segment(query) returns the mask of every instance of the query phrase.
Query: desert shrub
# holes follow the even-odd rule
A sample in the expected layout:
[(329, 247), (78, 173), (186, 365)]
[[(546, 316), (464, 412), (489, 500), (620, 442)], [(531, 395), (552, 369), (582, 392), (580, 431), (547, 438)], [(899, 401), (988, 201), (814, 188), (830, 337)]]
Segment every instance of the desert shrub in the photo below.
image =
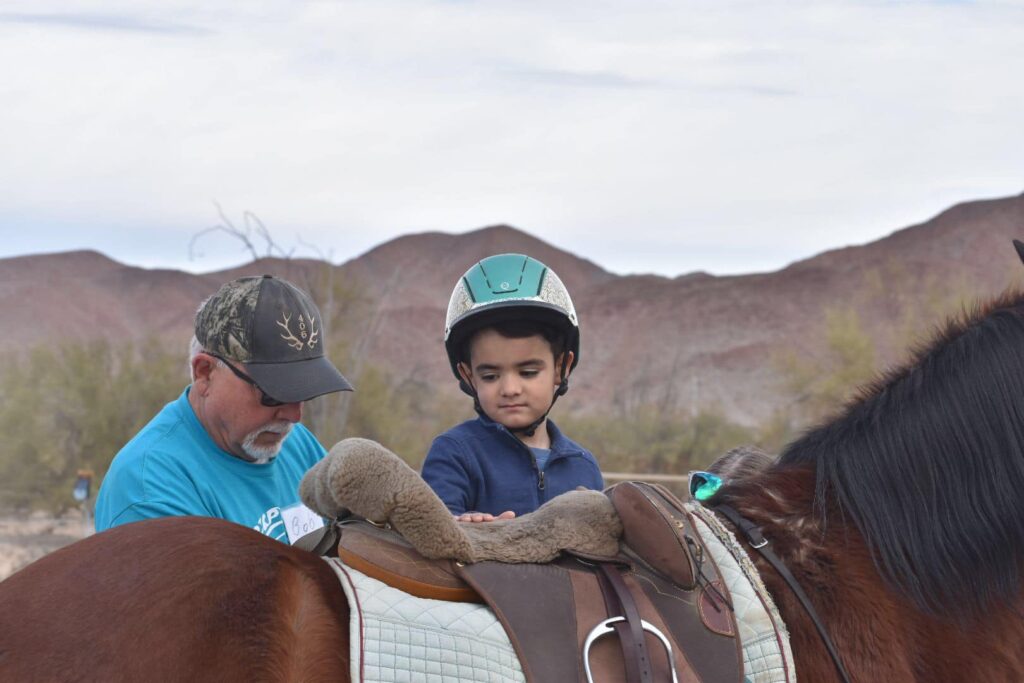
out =
[(684, 412), (658, 410), (648, 406), (638, 406), (627, 414), (566, 416), (558, 418), (559, 426), (575, 440), (595, 454), (603, 471), (657, 474), (684, 474), (693, 469), (703, 468), (732, 447), (752, 442), (754, 431), (730, 421), (716, 410), (707, 410), (694, 416)]
[(0, 433), (6, 435), (0, 450), (0, 505), (39, 508), (60, 512), (75, 504), (70, 494), (78, 469), (92, 469), (100, 478), (121, 446), (165, 404), (175, 398), (187, 382), (186, 367), (180, 351), (171, 353), (154, 341), (116, 346), (102, 340), (85, 343), (70, 343), (54, 348), (40, 346), (25, 354), (7, 356), (0, 367)]

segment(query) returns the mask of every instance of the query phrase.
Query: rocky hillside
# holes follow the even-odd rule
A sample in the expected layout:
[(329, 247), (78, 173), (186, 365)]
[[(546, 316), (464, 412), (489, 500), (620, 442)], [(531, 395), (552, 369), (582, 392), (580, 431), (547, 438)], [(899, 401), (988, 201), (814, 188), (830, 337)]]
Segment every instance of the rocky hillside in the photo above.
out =
[(958, 204), (927, 221), (868, 244), (826, 252), (771, 273), (721, 277), (699, 273), (676, 277), (618, 276), (510, 226), (493, 226), (462, 235), (428, 233), (399, 237), (337, 267), (314, 261), (265, 259), (237, 269), (201, 275), (130, 267), (89, 251), (0, 259), (0, 317), (5, 321), (0, 350), (15, 350), (72, 339), (106, 338), (114, 340), (152, 338), (185, 348), (196, 304), (225, 280), (243, 273), (275, 272), (314, 290), (323, 303), (328, 275), (358, 292), (358, 311), (342, 312), (332, 332), (352, 340), (367, 363), (383, 367), (397, 380), (439, 383), (455, 395), (442, 344), (444, 313), (453, 282), (476, 260), (497, 252), (523, 252), (540, 259), (556, 270), (573, 293), (580, 315), (584, 347), (570, 397), (559, 410), (608, 412), (617, 407), (659, 402), (687, 409), (715, 406), (736, 420), (750, 424), (764, 419), (780, 401), (776, 357), (784, 349), (810, 357), (822, 353), (825, 311), (846, 306), (856, 311), (869, 331), (879, 332), (906, 319), (907, 307), (924, 309), (936, 292), (987, 295), (998, 291), (1023, 272), (1009, 239), (1024, 236), (1024, 196)]

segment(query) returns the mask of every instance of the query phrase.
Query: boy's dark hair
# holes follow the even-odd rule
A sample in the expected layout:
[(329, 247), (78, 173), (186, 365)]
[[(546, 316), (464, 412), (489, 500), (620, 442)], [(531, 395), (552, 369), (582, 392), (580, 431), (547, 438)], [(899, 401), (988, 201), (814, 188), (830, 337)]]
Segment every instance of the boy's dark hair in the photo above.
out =
[(459, 349), (459, 362), (470, 364), (470, 348), (473, 340), (480, 333), (487, 330), (494, 330), (503, 337), (511, 339), (520, 339), (538, 335), (542, 336), (549, 345), (556, 362), (566, 349), (566, 336), (553, 326), (534, 320), (505, 320), (483, 326), (469, 334)]

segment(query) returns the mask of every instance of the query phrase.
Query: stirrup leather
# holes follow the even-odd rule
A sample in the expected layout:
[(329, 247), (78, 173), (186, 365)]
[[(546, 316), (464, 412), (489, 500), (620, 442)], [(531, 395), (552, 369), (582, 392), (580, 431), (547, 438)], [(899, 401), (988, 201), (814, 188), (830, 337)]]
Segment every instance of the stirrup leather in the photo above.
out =
[[(606, 619), (595, 626), (589, 633), (585, 641), (583, 651), (583, 659), (587, 683), (593, 683), (589, 657), (592, 644), (602, 636), (616, 632), (611, 625), (620, 622), (625, 622), (626, 618), (622, 616), (617, 616)], [(664, 634), (657, 628), (645, 620), (640, 620), (642, 630), (655, 635), (661, 642), (666, 649), (672, 677), (672, 683), (678, 683), (678, 679), (671, 644)]]

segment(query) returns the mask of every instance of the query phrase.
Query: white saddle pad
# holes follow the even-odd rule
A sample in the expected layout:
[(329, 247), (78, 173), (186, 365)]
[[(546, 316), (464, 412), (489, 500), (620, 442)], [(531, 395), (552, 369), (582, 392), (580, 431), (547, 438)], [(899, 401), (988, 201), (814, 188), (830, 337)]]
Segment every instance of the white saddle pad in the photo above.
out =
[(697, 530), (722, 573), (732, 601), (743, 651), (745, 680), (749, 683), (796, 683), (796, 674), (787, 630), (770, 595), (764, 586), (756, 569), (743, 548), (729, 529), (712, 513), (698, 504), (687, 503), (686, 507), (697, 520)]
[(393, 588), (345, 565), (336, 558), (325, 558), (339, 578), (351, 609), (350, 640), (351, 680), (356, 683), (525, 683), (525, 678), (514, 650), (502, 626), (490, 609), (484, 605), (418, 598)]

